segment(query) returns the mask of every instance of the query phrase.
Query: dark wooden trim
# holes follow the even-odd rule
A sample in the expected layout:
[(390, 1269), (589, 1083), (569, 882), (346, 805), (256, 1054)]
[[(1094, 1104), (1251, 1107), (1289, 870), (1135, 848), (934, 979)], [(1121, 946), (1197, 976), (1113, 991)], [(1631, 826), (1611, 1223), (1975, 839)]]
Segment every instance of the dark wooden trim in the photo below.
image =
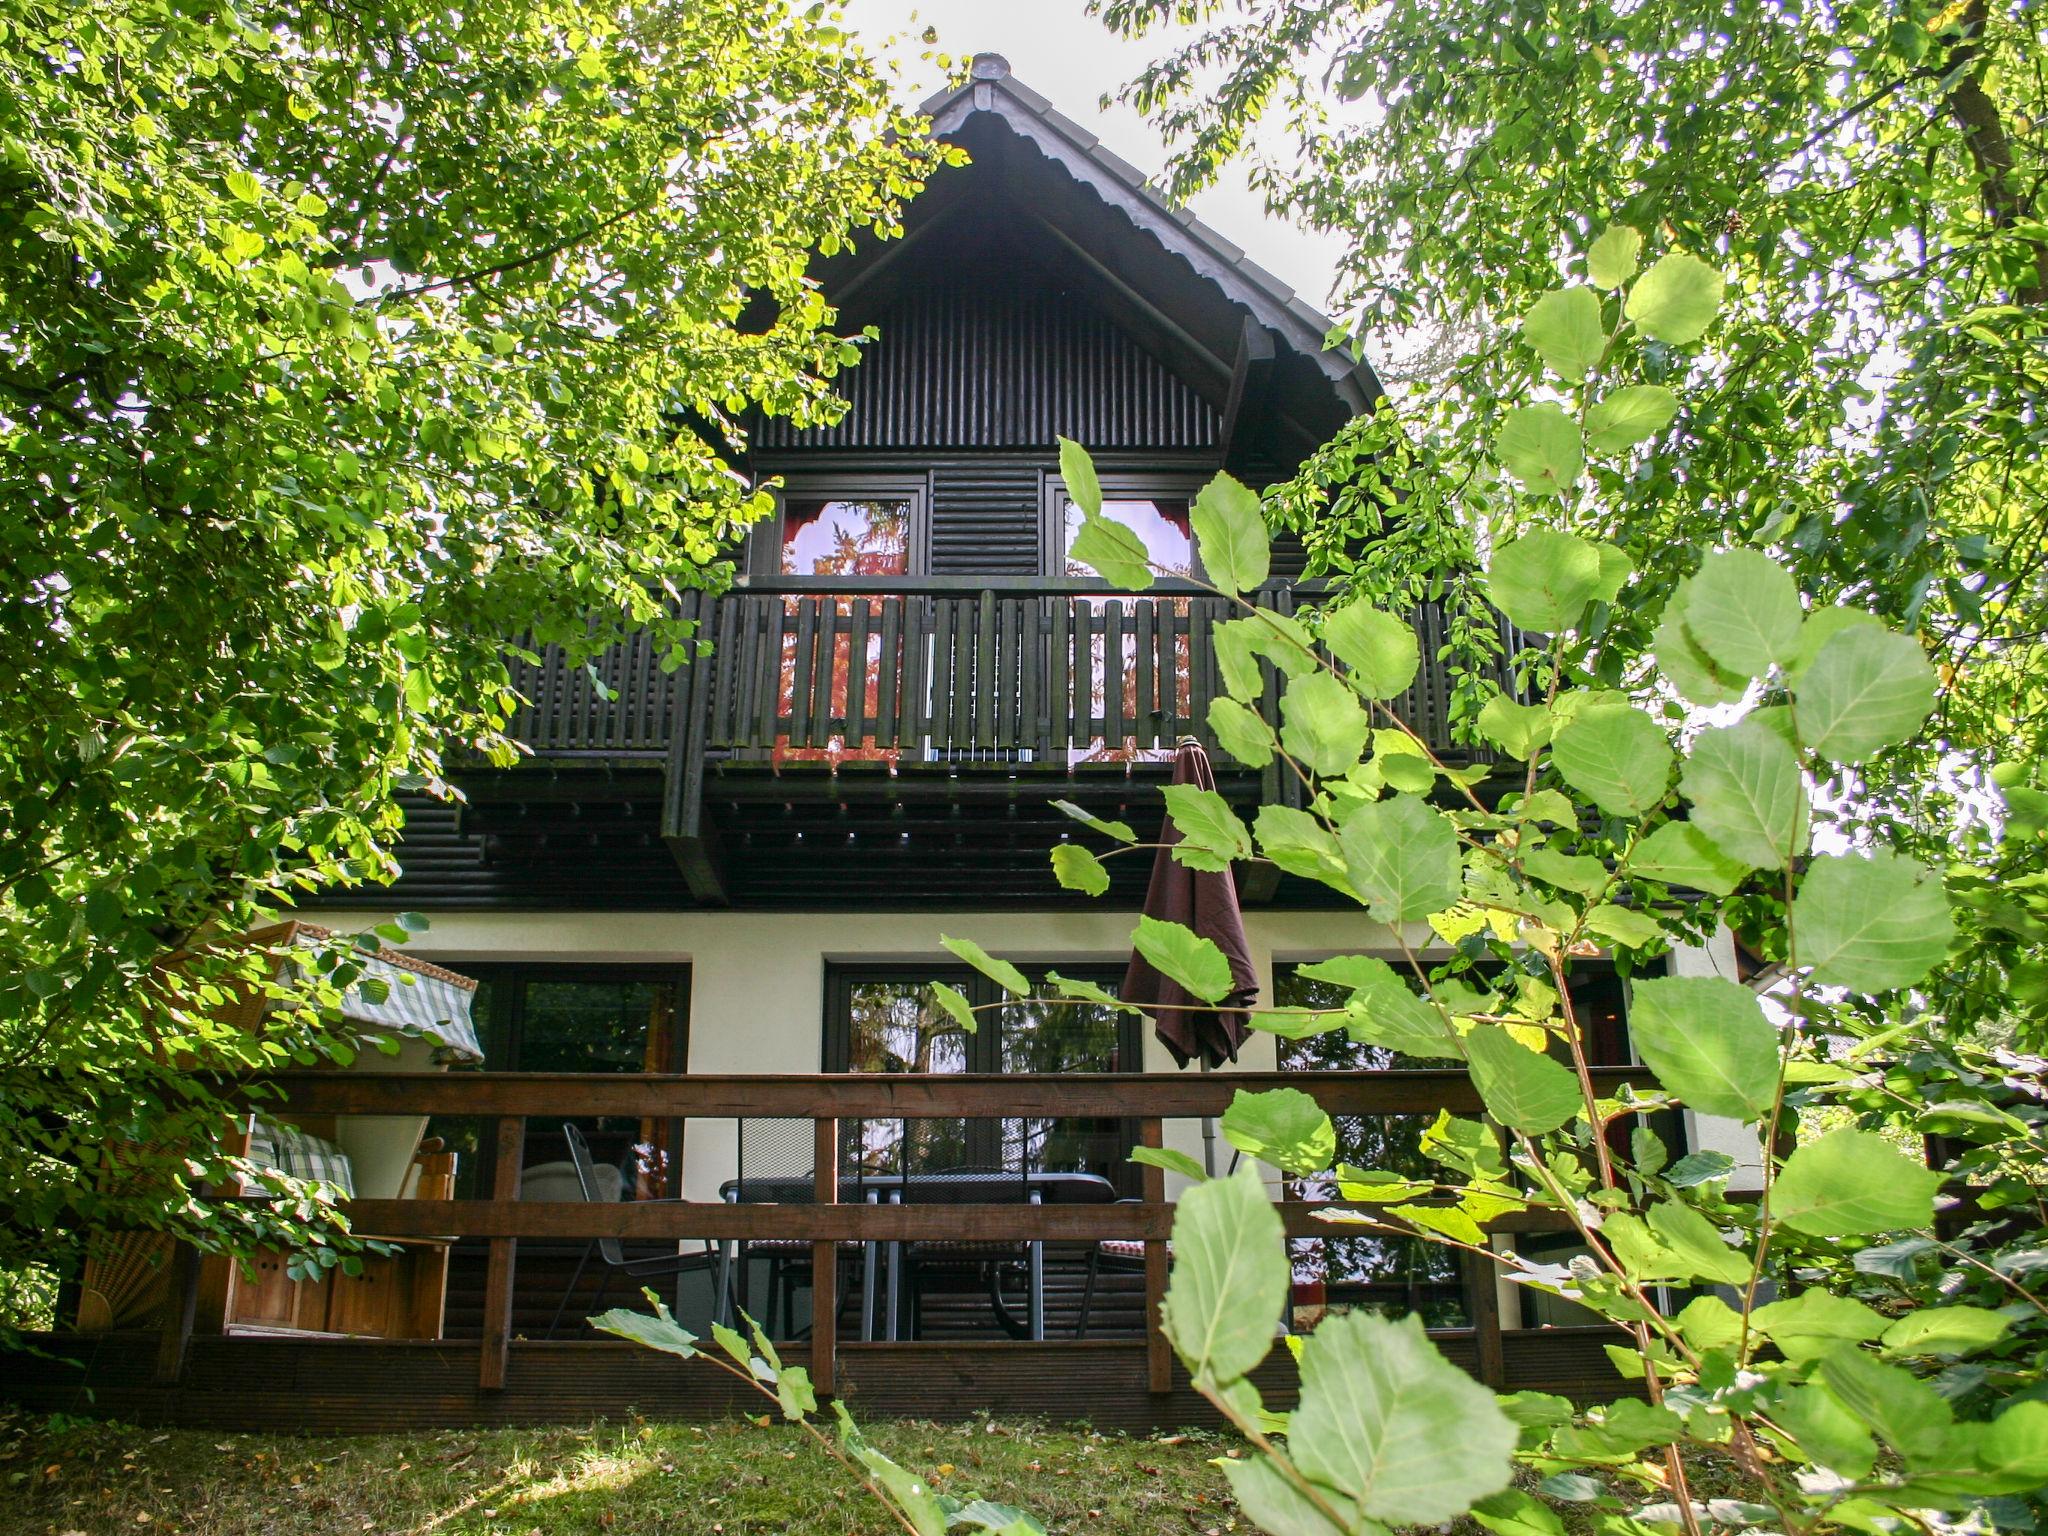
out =
[[(1148, 1391), (1157, 1396), (1172, 1389), (1172, 1354), (1163, 1326), (1163, 1305), (1169, 1277), (1169, 1254), (1162, 1234), (1147, 1235), (1144, 1250), (1146, 1352)], [(1155, 1209), (1165, 1203), (1164, 1170), (1149, 1164), (1143, 1166), (1143, 1195), (1148, 1209)], [(1146, 1117), (1140, 1124), (1140, 1145), (1157, 1150), (1164, 1147), (1163, 1121), (1156, 1117)]]
[(1468, 1317), (1475, 1345), (1475, 1373), (1482, 1383), (1497, 1390), (1506, 1390), (1507, 1375), (1496, 1266), (1493, 1261), (1475, 1253), (1463, 1252), (1460, 1257)]
[[(504, 1388), (511, 1335), (517, 1244), (516, 1236), (493, 1237), (489, 1247), (482, 1342), (479, 1353), (478, 1388), (485, 1393)], [(495, 1162), (492, 1188), (500, 1199), (515, 1207), (520, 1195), (524, 1157), (525, 1120), (521, 1117), (500, 1118), (495, 1128)], [(391, 1236), (428, 1235), (392, 1231)], [(390, 1205), (431, 1203), (394, 1201)]]
[(164, 1305), (153, 1377), (155, 1383), (168, 1385), (179, 1382), (184, 1376), (197, 1318), (203, 1257), (194, 1245), (180, 1241), (174, 1248), (174, 1272), (169, 1294)]
[[(1237, 1090), (1259, 1091), (1285, 1087), (1305, 1092), (1332, 1114), (1478, 1113), (1482, 1104), (1467, 1075), (1459, 1068), (1325, 1073), (1278, 1072), (1078, 1074), (1063, 1075), (937, 1074), (727, 1075), (720, 1074), (396, 1073), (287, 1073), (249, 1083), (249, 1097), (275, 1109), (272, 1092), (300, 1113), (656, 1117), (905, 1118), (1153, 1115), (1171, 1119), (1223, 1114)], [(1625, 1083), (1648, 1088), (1655, 1080), (1642, 1066), (1593, 1068), (1596, 1089), (1608, 1096)]]
[[(1058, 1242), (1112, 1238), (1146, 1242), (1168, 1238), (1176, 1207), (1146, 1200), (1103, 1204), (730, 1204), (714, 1201), (362, 1201), (345, 1206), (356, 1229), (391, 1237), (457, 1234), (473, 1238), (692, 1240), (863, 1242), (959, 1241), (999, 1235), (1006, 1239)], [(1275, 1205), (1289, 1237), (1331, 1239), (1359, 1230), (1323, 1218), (1349, 1208), (1341, 1202), (1288, 1202)], [(1548, 1209), (1499, 1216), (1485, 1224), (1489, 1230), (1504, 1232), (1557, 1232), (1573, 1230), (1565, 1214)]]
[(1219, 456), (1228, 463), (1239, 421), (1259, 413), (1270, 384), (1275, 358), (1275, 350), (1271, 333), (1247, 314), (1243, 319), (1228, 393), (1222, 412), (1217, 441)]
[[(811, 1377), (818, 1394), (836, 1395), (836, 1348), (838, 1300), (838, 1272), (837, 1245), (829, 1240), (817, 1240), (812, 1245)], [(821, 1207), (835, 1207), (838, 1200), (839, 1123), (835, 1118), (814, 1121), (814, 1202)]]

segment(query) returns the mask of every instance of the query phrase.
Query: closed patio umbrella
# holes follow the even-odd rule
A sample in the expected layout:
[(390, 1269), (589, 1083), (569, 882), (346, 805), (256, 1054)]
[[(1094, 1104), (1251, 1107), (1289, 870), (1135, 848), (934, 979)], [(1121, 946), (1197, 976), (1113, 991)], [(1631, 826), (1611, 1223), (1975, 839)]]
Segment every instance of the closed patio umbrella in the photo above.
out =
[[(1147, 916), (1180, 924), (1215, 943), (1228, 962), (1233, 988), (1221, 1001), (1222, 1011), (1210, 1011), (1141, 955), (1134, 952), (1123, 984), (1122, 998), (1143, 1008), (1153, 1022), (1156, 1035), (1181, 1067), (1197, 1059), (1205, 1071), (1227, 1060), (1234, 1061), (1247, 1032), (1247, 1011), (1258, 999), (1258, 977), (1251, 962), (1233, 875), (1228, 869), (1210, 872), (1192, 869), (1173, 858), (1172, 846), (1181, 839), (1169, 816), (1164, 822), (1143, 908)], [(1183, 737), (1176, 754), (1172, 782), (1213, 790), (1216, 782), (1206, 752), (1197, 741)], [(1214, 1134), (1205, 1118), (1205, 1152)]]

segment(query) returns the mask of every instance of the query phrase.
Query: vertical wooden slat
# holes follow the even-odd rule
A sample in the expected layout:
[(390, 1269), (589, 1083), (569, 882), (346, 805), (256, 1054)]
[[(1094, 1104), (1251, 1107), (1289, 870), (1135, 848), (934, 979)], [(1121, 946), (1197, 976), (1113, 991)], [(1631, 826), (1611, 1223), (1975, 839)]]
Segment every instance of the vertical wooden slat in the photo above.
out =
[(930, 606), (932, 640), (929, 648), (930, 700), (929, 732), (934, 750), (943, 754), (952, 743), (952, 678), (956, 661), (954, 635), (956, 604), (952, 598), (938, 596), (933, 599)]
[(930, 604), (923, 597), (908, 599), (904, 606), (899, 718), (897, 724), (897, 745), (914, 753), (925, 735), (928, 706), (927, 636), (929, 632)]
[(1476, 1373), (1483, 1384), (1498, 1390), (1506, 1389), (1506, 1370), (1495, 1262), (1475, 1253), (1466, 1252), (1461, 1254), (1466, 1305), (1474, 1336)]
[(792, 746), (805, 744), (810, 733), (812, 677), (814, 668), (817, 619), (817, 599), (805, 595), (794, 600), (797, 608), (795, 650), (791, 664), (790, 711), (787, 728)]
[(1043, 629), (1043, 603), (1029, 598), (1013, 601), (1016, 619), (1016, 663), (1018, 678), (1015, 746), (1022, 750), (1041, 751), (1046, 734), (1041, 724), (1042, 717), (1041, 700), (1044, 668)]
[(869, 640), (872, 599), (863, 593), (851, 599), (844, 720), (844, 734), (848, 749), (859, 751), (868, 732)]
[(1121, 748), (1125, 737), (1123, 640), (1126, 628), (1126, 617), (1121, 600), (1113, 598), (1105, 605), (1103, 623), (1103, 680), (1105, 750), (1113, 754)]
[[(989, 729), (994, 703), (994, 658), (993, 595), (984, 591), (962, 615), (955, 691), (957, 744), (964, 748), (990, 748), (993, 744)], [(967, 622), (972, 620), (971, 646)]]
[(996, 608), (996, 672), (992, 726), (993, 744), (999, 750), (1010, 751), (1018, 745), (1019, 692), (1021, 685), (1019, 659), (1021, 645), (1019, 604), (1015, 599), (993, 598)]
[(1144, 748), (1159, 745), (1161, 722), (1155, 689), (1157, 677), (1154, 644), (1154, 623), (1158, 603), (1155, 599), (1133, 599), (1132, 612), (1135, 633), (1134, 656), (1136, 685), (1133, 724), (1138, 746)]
[(1213, 747), (1215, 743), (1208, 726), (1208, 706), (1218, 690), (1211, 677), (1213, 658), (1209, 632), (1217, 617), (1207, 599), (1195, 598), (1190, 601), (1188, 619), (1190, 666), (1189, 707), (1189, 728), (1207, 745)]
[[(812, 1269), (811, 1375), (816, 1392), (827, 1395), (835, 1394), (836, 1371), (837, 1267), (837, 1243), (830, 1241), (813, 1242)], [(814, 1120), (814, 1199), (819, 1206), (838, 1203), (838, 1121), (832, 1117)]]
[(1073, 711), (1071, 690), (1071, 625), (1074, 603), (1070, 597), (1060, 595), (1051, 599), (1051, 635), (1049, 647), (1050, 663), (1046, 700), (1051, 750), (1063, 751), (1070, 742)]
[(891, 595), (882, 599), (880, 619), (880, 653), (877, 677), (877, 706), (875, 734), (878, 747), (886, 747), (895, 739), (898, 717), (899, 649), (903, 643), (903, 597)]
[(740, 640), (739, 621), (743, 600), (726, 596), (718, 601), (715, 608), (714, 653), (701, 664), (712, 668), (714, 681), (712, 716), (706, 735), (706, 744), (723, 747), (736, 744), (740, 732), (735, 717), (738, 690), (736, 686), (744, 648)]
[[(481, 1391), (501, 1391), (505, 1385), (512, 1325), (517, 1239), (492, 1238), (489, 1245), (483, 1315), (478, 1384)], [(524, 1117), (500, 1117), (497, 1122), (492, 1199), (498, 1202), (516, 1201), (520, 1198), (525, 1132)]]
[(781, 597), (749, 598), (756, 611), (749, 629), (756, 637), (755, 666), (752, 679), (754, 693), (749, 746), (772, 748), (778, 733), (785, 634), (789, 621), (788, 603)]
[(1092, 603), (1080, 599), (1072, 604), (1072, 699), (1073, 717), (1072, 746), (1084, 752), (1089, 748), (1095, 735), (1093, 701), (1092, 633), (1098, 616)]
[[(1169, 1264), (1166, 1241), (1148, 1236), (1144, 1246), (1144, 1308), (1148, 1391), (1159, 1395), (1172, 1389), (1171, 1350), (1163, 1329), (1163, 1302), (1167, 1288)], [(1164, 1170), (1148, 1163), (1142, 1167), (1142, 1196), (1148, 1204), (1163, 1204), (1165, 1199)], [(1163, 1148), (1163, 1120), (1157, 1116), (1142, 1118), (1139, 1127), (1141, 1145), (1156, 1149)]]
[(816, 598), (815, 662), (813, 667), (810, 730), (806, 744), (817, 749), (828, 746), (832, 731), (832, 697), (837, 655), (837, 639), (844, 627), (839, 601), (831, 597)]

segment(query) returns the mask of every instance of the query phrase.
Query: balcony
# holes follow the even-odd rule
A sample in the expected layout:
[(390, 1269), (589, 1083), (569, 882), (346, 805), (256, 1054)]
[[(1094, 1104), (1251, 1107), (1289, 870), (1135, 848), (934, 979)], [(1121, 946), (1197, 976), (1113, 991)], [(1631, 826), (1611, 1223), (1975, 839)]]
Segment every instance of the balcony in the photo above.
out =
[[(1057, 899), (1044, 851), (1074, 826), (1050, 802), (1060, 798), (1143, 825), (1160, 812), (1154, 787), (1182, 736), (1216, 747), (1206, 722), (1210, 702), (1223, 690), (1210, 635), (1232, 605), (1193, 586), (1166, 583), (1140, 596), (1078, 578), (898, 577), (760, 580), (722, 595), (684, 594), (681, 615), (698, 621), (710, 652), (668, 675), (644, 636), (615, 647), (586, 668), (569, 668), (556, 650), (514, 668), (513, 684), (528, 701), (510, 727), (538, 764), (471, 781), (464, 821), (500, 861), (540, 860), (570, 844), (602, 856), (609, 840), (646, 838), (655, 826), (700, 902), (715, 905), (851, 904), (871, 897), (880, 879), (914, 903), (942, 906), (966, 896), (1031, 903)], [(1426, 665), (1396, 710), (1449, 762), (1475, 756), (1449, 736), (1450, 675), (1435, 659), (1444, 644), (1444, 613), (1425, 604), (1413, 616)], [(1297, 801), (1300, 788), (1276, 767), (1249, 772), (1216, 751), (1219, 791), (1243, 807)], [(1257, 593), (1258, 605), (1286, 615), (1314, 598), (1314, 589), (1276, 586)], [(1267, 870), (1247, 878), (1247, 900), (1273, 900), (1292, 879)], [(1135, 896), (1145, 871), (1126, 859), (1114, 895)], [(1277, 687), (1263, 706), (1277, 725)]]

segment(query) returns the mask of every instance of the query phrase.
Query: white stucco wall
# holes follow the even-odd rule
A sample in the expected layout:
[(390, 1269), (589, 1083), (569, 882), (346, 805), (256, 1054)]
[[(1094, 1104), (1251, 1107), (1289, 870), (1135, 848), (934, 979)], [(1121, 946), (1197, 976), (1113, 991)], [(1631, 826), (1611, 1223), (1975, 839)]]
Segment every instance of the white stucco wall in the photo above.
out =
[[(973, 939), (993, 953), (1020, 962), (1122, 964), (1129, 958), (1133, 912), (1105, 910), (1069, 912), (856, 913), (612, 912), (449, 912), (432, 914), (432, 927), (409, 947), (412, 952), (459, 970), (464, 962), (689, 963), (691, 970), (688, 1071), (706, 1073), (814, 1073), (822, 1070), (826, 970), (833, 963), (957, 962), (939, 944), (940, 933)], [(1349, 953), (1400, 954), (1391, 930), (1353, 913), (1246, 912), (1247, 941), (1268, 1003), (1275, 964)], [(685, 1136), (684, 1188), (691, 1199), (712, 1199), (736, 1166), (735, 1127), (731, 1121), (691, 1121)], [(1167, 1143), (1200, 1161), (1203, 1152), (1199, 1120), (1168, 1122)], [(1254, 1033), (1236, 1070), (1275, 1069), (1275, 1038)], [(1154, 1072), (1175, 1070), (1171, 1056), (1146, 1031), (1143, 1067)], [(352, 912), (304, 916), (338, 928), (366, 927), (379, 916)], [(1218, 1139), (1218, 1167), (1227, 1167), (1232, 1150)], [(1431, 937), (1419, 926), (1408, 939), (1420, 949)], [(1169, 1176), (1169, 1195), (1178, 1193), (1179, 1178)]]

